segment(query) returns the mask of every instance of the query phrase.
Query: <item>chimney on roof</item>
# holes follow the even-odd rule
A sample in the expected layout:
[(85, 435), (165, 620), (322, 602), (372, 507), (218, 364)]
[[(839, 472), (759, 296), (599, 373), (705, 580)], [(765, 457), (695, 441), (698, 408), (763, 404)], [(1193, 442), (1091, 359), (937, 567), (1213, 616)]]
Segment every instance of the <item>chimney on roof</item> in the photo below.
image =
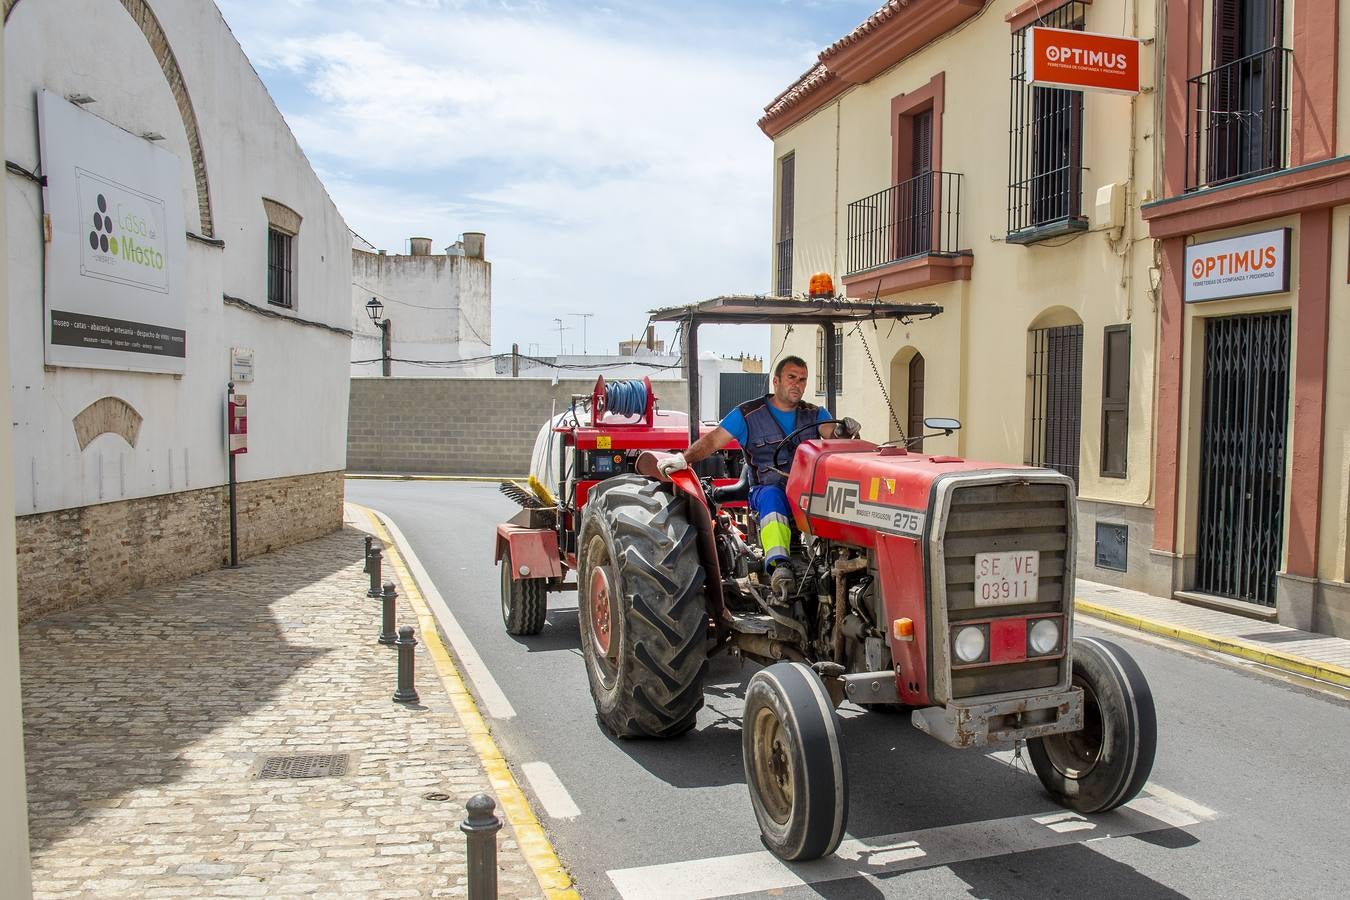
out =
[(470, 258), (483, 259), (485, 251), (485, 233), (479, 232), (465, 232), (462, 236), (462, 240), (464, 248), (464, 255)]
[(426, 256), (430, 255), (432, 239), (424, 237), (410, 237), (411, 253), (412, 256)]

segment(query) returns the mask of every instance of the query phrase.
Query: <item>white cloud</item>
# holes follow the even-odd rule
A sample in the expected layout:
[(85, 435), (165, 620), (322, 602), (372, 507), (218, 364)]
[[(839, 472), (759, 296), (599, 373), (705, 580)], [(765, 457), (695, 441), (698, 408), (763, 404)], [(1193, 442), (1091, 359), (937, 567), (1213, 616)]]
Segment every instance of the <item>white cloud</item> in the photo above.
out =
[[(641, 329), (645, 309), (730, 292), (768, 288), (772, 144), (754, 126), (763, 106), (806, 66), (815, 48), (775, 33), (763, 20), (712, 21), (696, 7), (568, 12), (535, 4), (525, 8), (416, 0), (334, 9), (293, 1), (279, 12), (283, 28), (262, 32), (246, 0), (220, 1), (236, 32), (275, 94), (285, 85), (283, 111), (352, 228), (381, 246), (397, 249), (408, 234), (432, 234), (443, 247), (461, 230), (485, 230), (494, 271), (494, 345), (558, 343), (547, 327), (555, 314), (592, 311), (588, 341), (593, 351)], [(762, 330), (747, 348), (743, 332), (709, 342), (719, 350), (764, 352)]]

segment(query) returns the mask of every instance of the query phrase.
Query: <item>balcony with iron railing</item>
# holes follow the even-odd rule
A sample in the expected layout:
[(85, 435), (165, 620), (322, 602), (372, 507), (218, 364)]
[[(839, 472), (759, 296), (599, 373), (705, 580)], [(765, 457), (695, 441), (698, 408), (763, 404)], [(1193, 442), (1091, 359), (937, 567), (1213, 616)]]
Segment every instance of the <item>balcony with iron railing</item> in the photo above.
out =
[(904, 181), (847, 205), (847, 266), (843, 280), (851, 297), (877, 296), (950, 281), (968, 279), (973, 260), (972, 251), (962, 248), (961, 212), (962, 174), (935, 171)]
[(1186, 192), (1200, 190), (1280, 171), (1288, 167), (1291, 50), (1274, 46), (1188, 79), (1188, 107)]

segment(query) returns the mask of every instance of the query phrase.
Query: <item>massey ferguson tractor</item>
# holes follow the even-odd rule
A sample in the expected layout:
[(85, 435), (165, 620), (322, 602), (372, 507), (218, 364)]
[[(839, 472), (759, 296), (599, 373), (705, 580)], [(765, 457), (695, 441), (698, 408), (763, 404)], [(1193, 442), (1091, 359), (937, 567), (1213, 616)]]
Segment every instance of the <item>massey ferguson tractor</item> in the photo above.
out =
[[(1023, 741), (1042, 785), (1061, 804), (1082, 814), (1108, 811), (1134, 798), (1149, 776), (1157, 740), (1151, 692), (1137, 664), (1114, 643), (1073, 636), (1075, 488), (1060, 472), (912, 451), (920, 438), (949, 435), (961, 425), (952, 419), (927, 419), (932, 434), (879, 443), (861, 439), (852, 420), (836, 420), (835, 439), (783, 437), (778, 457), (795, 523), (791, 555), (795, 587), (785, 595), (770, 590), (757, 543), (755, 517), (745, 504), (749, 475), (727, 485), (688, 469), (659, 475), (660, 449), (638, 453), (631, 471), (591, 485), (575, 539), (581, 643), (598, 718), (617, 737), (671, 738), (694, 728), (710, 654), (728, 652), (760, 664), (744, 692), (743, 757), (750, 797), (767, 848), (784, 860), (807, 860), (832, 853), (842, 840), (848, 817), (848, 792), (835, 707), (847, 699), (864, 707), (908, 710), (914, 727), (957, 749)], [(687, 358), (696, 359), (698, 327), (710, 323), (795, 324), (823, 327), (828, 409), (834, 407), (834, 329), (860, 319), (909, 321), (939, 314), (939, 306), (857, 302), (834, 297), (805, 298), (726, 297), (652, 313), (653, 321), (683, 323)], [(698, 409), (698, 379), (690, 379), (690, 409)], [(691, 418), (689, 441), (701, 427)]]

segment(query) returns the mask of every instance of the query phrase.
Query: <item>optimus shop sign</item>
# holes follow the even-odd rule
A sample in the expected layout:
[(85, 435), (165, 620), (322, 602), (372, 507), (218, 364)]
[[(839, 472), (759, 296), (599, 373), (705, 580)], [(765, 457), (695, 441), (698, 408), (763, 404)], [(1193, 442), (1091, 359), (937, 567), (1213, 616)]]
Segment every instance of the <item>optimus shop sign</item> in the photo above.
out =
[(1134, 38), (1064, 29), (1032, 27), (1027, 30), (1025, 41), (1025, 79), (1028, 84), (1045, 87), (1127, 94), (1137, 94), (1140, 88), (1140, 42)]
[(1193, 245), (1186, 248), (1184, 300), (1189, 303), (1285, 292), (1289, 290), (1290, 229), (1285, 228)]

